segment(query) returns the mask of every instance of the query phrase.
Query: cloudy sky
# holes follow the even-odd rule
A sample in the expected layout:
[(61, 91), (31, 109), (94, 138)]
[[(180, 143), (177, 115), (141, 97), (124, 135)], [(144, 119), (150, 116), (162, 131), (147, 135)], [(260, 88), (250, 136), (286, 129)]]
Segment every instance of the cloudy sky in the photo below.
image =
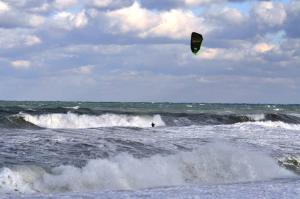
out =
[[(152, 101), (187, 102), (239, 102), (262, 103), (300, 103), (300, 1), (295, 0), (262, 1), (248, 0), (0, 0), (0, 100), (72, 100), (95, 101)], [(202, 52), (196, 56), (190, 52), (190, 34), (194, 31), (202, 33), (204, 37)]]

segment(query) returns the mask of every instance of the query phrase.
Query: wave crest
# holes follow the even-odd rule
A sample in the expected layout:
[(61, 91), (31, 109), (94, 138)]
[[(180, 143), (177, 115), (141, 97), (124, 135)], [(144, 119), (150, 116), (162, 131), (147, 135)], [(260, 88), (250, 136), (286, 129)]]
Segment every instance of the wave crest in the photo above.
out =
[(15, 169), (3, 168), (0, 172), (0, 190), (8, 192), (16, 190), (27, 193), (36, 192), (50, 193), (55, 192), (86, 191), (133, 189), (167, 186), (172, 186), (190, 184), (209, 184), (232, 183), (251, 181), (267, 180), (275, 178), (291, 177), (295, 176), (293, 173), (281, 167), (277, 164), (276, 160), (265, 154), (258, 152), (234, 147), (218, 143), (213, 144), (209, 144), (191, 152), (182, 152), (172, 155), (167, 156), (157, 155), (147, 158), (138, 159), (128, 154), (121, 154), (112, 158), (91, 160), (82, 168), (71, 166), (62, 166), (56, 167), (48, 172), (40, 168), (27, 166), (20, 169)]
[(239, 123), (234, 125), (241, 126), (251, 126), (255, 125), (259, 127), (269, 128), (271, 129), (275, 129), (280, 128), (278, 129), (294, 130), (299, 131), (300, 129), (300, 124), (292, 124), (286, 123), (279, 121), (255, 121), (257, 122), (253, 122)]
[(181, 126), (204, 125), (213, 125), (234, 124), (247, 123), (251, 122), (255, 124), (260, 124), (276, 126), (276, 122), (281, 126), (285, 126), (293, 129), (300, 125), (300, 118), (293, 115), (279, 114), (272, 114), (268, 113), (262, 114), (249, 114), (245, 115), (227, 114), (203, 113), (198, 114), (176, 113), (169, 113), (157, 112), (153, 113), (131, 112), (102, 112), (104, 111), (94, 112), (88, 109), (83, 109), (79, 108), (78, 110), (66, 111), (62, 110), (55, 112), (52, 110), (44, 112), (21, 112), (18, 114), (11, 114), (0, 116), (0, 127), (9, 128), (86, 128), (109, 127), (119, 126), (128, 127), (138, 127), (142, 128), (146, 127), (150, 127), (153, 121), (158, 126)]
[(150, 127), (153, 121), (157, 126), (165, 126), (165, 124), (161, 119), (160, 115), (148, 116), (137, 116), (121, 114), (113, 114), (91, 115), (81, 115), (68, 112), (70, 113), (64, 114), (59, 113), (55, 114), (47, 114), (39, 115), (21, 114), (24, 120), (33, 124), (40, 127), (47, 128), (70, 128), (74, 129), (85, 128), (111, 127), (117, 126), (120, 127), (142, 127), (140, 128)]

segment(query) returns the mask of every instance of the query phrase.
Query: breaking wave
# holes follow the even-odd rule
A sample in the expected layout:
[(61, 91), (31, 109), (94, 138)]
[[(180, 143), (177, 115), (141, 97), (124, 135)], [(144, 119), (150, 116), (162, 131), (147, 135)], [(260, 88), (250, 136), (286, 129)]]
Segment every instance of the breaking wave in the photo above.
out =
[(157, 155), (147, 158), (138, 159), (128, 154), (123, 154), (107, 159), (100, 159), (90, 160), (87, 165), (81, 168), (70, 166), (61, 166), (53, 168), (47, 171), (42, 168), (35, 166), (21, 166), (13, 168), (3, 167), (0, 172), (0, 192), (14, 192), (31, 193), (40, 192), (44, 193), (61, 192), (90, 191), (136, 189), (164, 186), (172, 186), (190, 184), (216, 184), (266, 180), (278, 178), (292, 177), (296, 175), (281, 166), (271, 157), (263, 153), (246, 149), (242, 149), (222, 144), (215, 143), (203, 146), (196, 150), (189, 152), (180, 152), (176, 154), (167, 156)]
[(300, 125), (300, 117), (293, 115), (274, 113), (248, 114), (243, 115), (233, 114), (201, 113), (193, 114), (195, 113), (176, 113), (156, 112), (152, 113), (134, 112), (128, 112), (116, 111), (108, 112), (92, 110), (85, 108), (85, 109), (78, 107), (69, 107), (68, 111), (64, 108), (44, 109), (33, 111), (28, 110), (24, 112), (23, 111), (13, 114), (10, 112), (0, 111), (0, 127), (9, 128), (86, 128), (109, 127), (119, 126), (124, 127), (149, 127), (153, 121), (158, 126), (180, 126), (203, 125), (220, 125), (224, 124), (255, 123), (259, 124), (259, 122), (264, 125), (279, 125), (294, 128)]
[(300, 174), (300, 155), (296, 155), (296, 154), (294, 155), (289, 155), (285, 157), (279, 158), (278, 162), (283, 166), (288, 169), (298, 174)]
[(272, 128), (274, 129), (279, 128), (289, 130), (300, 130), (300, 124), (292, 124), (286, 123), (279, 121), (274, 121), (276, 122), (270, 121), (255, 121), (257, 122), (252, 122), (242, 123), (236, 124), (242, 126), (254, 125), (263, 127), (268, 128)]
[(260, 121), (265, 120), (265, 114), (251, 114), (246, 116), (255, 121)]
[(70, 128), (74, 129), (83, 128), (111, 127), (117, 126), (120, 127), (142, 127), (140, 128), (150, 127), (153, 121), (157, 126), (164, 126), (165, 124), (161, 119), (160, 115), (148, 116), (139, 116), (115, 114), (104, 114), (96, 116), (97, 115), (80, 115), (68, 112), (70, 113), (64, 114), (59, 114), (61, 113), (53, 114), (34, 115), (26, 114), (21, 114), (24, 120), (37, 126), (45, 128)]

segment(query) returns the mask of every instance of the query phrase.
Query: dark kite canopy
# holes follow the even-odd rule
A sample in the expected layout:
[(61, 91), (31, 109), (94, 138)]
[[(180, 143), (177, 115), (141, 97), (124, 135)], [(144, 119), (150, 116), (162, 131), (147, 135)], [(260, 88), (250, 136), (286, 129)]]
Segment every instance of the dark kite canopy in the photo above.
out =
[(194, 54), (197, 54), (199, 51), (200, 50), (203, 39), (202, 35), (198, 33), (194, 32), (191, 35), (191, 49)]

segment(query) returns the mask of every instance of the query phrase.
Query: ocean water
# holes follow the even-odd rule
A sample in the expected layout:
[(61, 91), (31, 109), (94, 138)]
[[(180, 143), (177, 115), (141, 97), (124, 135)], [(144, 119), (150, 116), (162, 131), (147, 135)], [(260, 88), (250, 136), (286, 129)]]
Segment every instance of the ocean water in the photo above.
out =
[[(0, 101), (0, 198), (281, 198), (300, 198), (300, 105), (248, 104), (144, 103), (106, 103), (84, 102), (18, 102)], [(155, 123), (155, 127), (151, 128), (151, 123)]]

